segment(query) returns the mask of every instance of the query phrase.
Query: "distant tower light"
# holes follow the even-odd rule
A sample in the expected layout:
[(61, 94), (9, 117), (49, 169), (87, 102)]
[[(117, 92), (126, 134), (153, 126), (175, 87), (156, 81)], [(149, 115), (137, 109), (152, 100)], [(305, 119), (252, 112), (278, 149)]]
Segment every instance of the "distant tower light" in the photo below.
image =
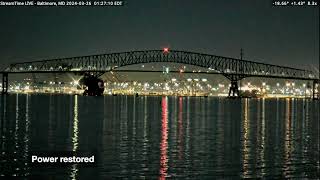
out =
[(169, 48), (163, 48), (163, 53), (168, 53), (169, 52)]

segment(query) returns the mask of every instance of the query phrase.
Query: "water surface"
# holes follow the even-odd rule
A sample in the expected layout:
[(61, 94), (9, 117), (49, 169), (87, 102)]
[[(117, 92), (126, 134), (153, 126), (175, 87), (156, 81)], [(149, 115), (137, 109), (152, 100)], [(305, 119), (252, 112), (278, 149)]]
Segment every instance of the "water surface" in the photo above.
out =
[[(121, 178), (136, 179), (225, 179), (256, 178), (307, 178), (314, 179), (319, 177), (319, 101), (315, 101), (299, 99), (238, 99), (187, 97), (144, 97), (122, 96), (89, 97), (65, 95), (22, 95), (13, 94), (0, 97), (0, 145), (1, 149), (0, 176), (27, 176), (54, 177), (58, 179), (117, 179)], [(34, 167), (28, 159), (33, 152), (79, 151), (96, 153), (97, 165), (86, 167), (76, 165), (61, 167), (40, 166)]]

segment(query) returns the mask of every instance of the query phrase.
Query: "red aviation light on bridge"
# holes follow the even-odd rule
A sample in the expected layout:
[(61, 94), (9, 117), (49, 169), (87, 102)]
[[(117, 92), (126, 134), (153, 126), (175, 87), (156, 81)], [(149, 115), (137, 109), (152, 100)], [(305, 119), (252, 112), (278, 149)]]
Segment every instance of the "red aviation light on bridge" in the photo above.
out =
[(169, 53), (169, 48), (163, 48), (163, 53)]

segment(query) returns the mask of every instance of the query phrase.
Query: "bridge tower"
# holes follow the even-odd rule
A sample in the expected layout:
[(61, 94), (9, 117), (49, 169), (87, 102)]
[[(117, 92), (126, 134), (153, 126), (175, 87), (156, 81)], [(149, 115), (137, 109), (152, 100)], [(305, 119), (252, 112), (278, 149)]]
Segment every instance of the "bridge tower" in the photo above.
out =
[[(239, 66), (239, 72), (235, 74), (224, 74), (224, 76), (228, 78), (231, 82), (231, 84), (229, 90), (228, 97), (232, 97), (233, 98), (237, 97), (241, 97), (240, 90), (241, 92), (241, 80), (246, 77), (244, 74), (244, 65), (242, 62)], [(240, 52), (240, 60), (243, 60), (243, 54), (244, 56), (243, 50), (241, 47)]]
[[(243, 50), (241, 47), (240, 52), (240, 60), (243, 60), (243, 54), (244, 56)], [(241, 91), (241, 85), (242, 87), (241, 78), (239, 81), (239, 91)], [(243, 70), (243, 68), (241, 68), (241, 72), (244, 73)], [(230, 96), (230, 95), (229, 94), (229, 96)]]

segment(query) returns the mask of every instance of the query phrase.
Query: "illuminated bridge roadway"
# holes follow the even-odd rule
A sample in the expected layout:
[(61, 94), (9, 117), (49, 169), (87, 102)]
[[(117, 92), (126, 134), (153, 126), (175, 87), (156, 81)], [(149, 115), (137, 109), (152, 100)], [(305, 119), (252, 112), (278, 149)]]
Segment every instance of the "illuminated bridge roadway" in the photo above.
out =
[[(163, 50), (153, 50), (135, 51), (115, 53), (93, 55), (52, 59), (11, 64), (2, 71), (0, 72), (2, 75), (2, 93), (4, 94), (8, 92), (8, 75), (14, 73), (89, 73), (93, 72), (96, 76), (100, 76), (106, 72), (111, 71), (131, 71), (129, 70), (120, 70), (116, 68), (130, 65), (152, 63), (156, 62), (169, 63), (177, 63), (196, 66), (209, 69), (207, 71), (201, 73), (212, 74), (220, 74), (231, 80), (231, 86), (229, 90), (229, 96), (239, 96), (238, 83), (241, 79), (249, 77), (277, 78), (282, 79), (291, 79), (311, 81), (313, 85), (313, 92), (314, 92), (316, 84), (319, 84), (319, 78), (312, 71), (264, 63), (214, 55), (193, 52), (172, 50), (165, 49)], [(159, 71), (145, 71), (148, 72), (161, 72)], [(185, 73), (194, 73), (192, 72), (182, 72)]]

